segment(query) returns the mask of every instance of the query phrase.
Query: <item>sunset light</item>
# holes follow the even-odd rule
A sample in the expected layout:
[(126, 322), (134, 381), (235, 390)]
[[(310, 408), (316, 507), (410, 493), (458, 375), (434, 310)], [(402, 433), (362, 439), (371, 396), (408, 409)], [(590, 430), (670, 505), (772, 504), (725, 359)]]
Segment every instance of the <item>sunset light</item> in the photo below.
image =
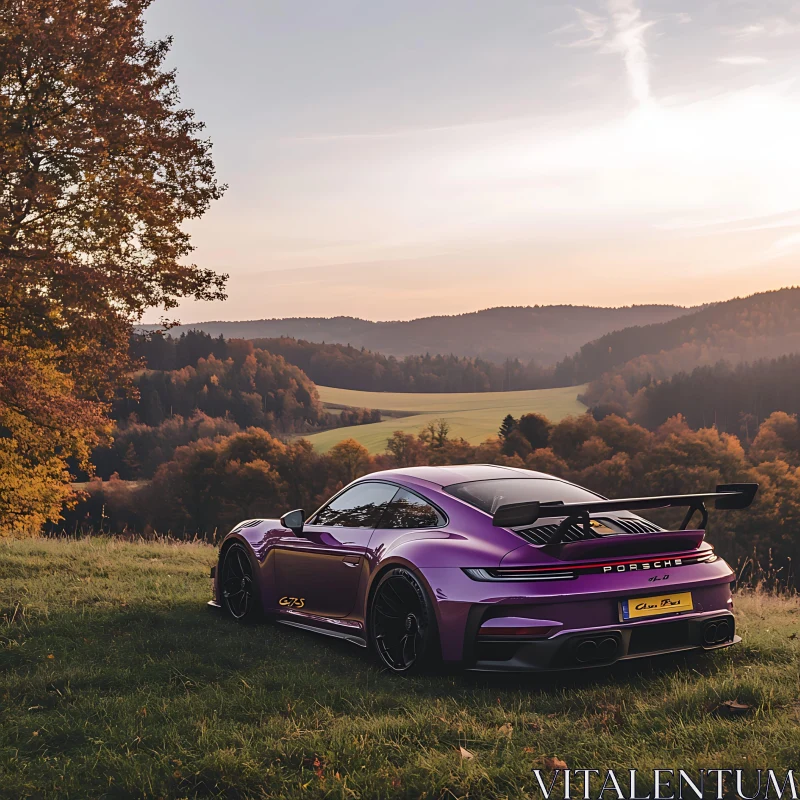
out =
[[(209, 73), (199, 54), (212, 31), (213, 3), (182, 1), (155, 6), (149, 14), (152, 35), (166, 28), (176, 33), (175, 66), (187, 74), (186, 96), (206, 117), (230, 192), (198, 226), (189, 226), (198, 246), (196, 257), (232, 275), (226, 314), (243, 318), (328, 313), (327, 302), (302, 296), (310, 282), (336, 294), (338, 312), (378, 319), (465, 310), (519, 302), (519, 288), (537, 302), (691, 302), (697, 285), (721, 299), (755, 288), (750, 276), (758, 272), (760, 287), (791, 284), (798, 241), (800, 166), (800, 66), (794, 56), (800, 36), (800, 20), (790, 5), (743, 3), (734, 8), (617, 0), (575, 7), (559, 3), (508, 4), (507, 13), (448, 2), (431, 18), (424, 3), (409, 3), (402, 26), (386, 5), (352, 17), (346, 30), (331, 16), (329, 30), (302, 28), (299, 14), (284, 8), (278, 24), (254, 5), (250, 12), (263, 21), (264, 49), (246, 50), (252, 34), (241, 10), (213, 23), (224, 26), (225, 64)], [(400, 271), (411, 280), (395, 283), (392, 311), (375, 306), (368, 298)], [(233, 128), (224, 117), (246, 85), (256, 99), (236, 108), (239, 124)], [(576, 284), (567, 292), (550, 284), (553, 270), (571, 273)], [(281, 286), (281, 302), (256, 292), (264, 284)], [(373, 66), (354, 73), (347, 47)], [(664, 271), (697, 281), (691, 286), (662, 280)], [(442, 286), (458, 273), (459, 289), (443, 297)], [(199, 312), (191, 302), (181, 307), (181, 317), (194, 320)], [(320, 84), (308, 82), (311, 69), (323, 70)], [(269, 103), (281, 97), (281, 115), (273, 116)], [(449, 60), (443, 63), (434, 41), (447, 48)], [(241, 144), (255, 129), (259, 146)], [(425, 287), (410, 288), (418, 276), (427, 276)], [(493, 286), (480, 286), (487, 269)]]

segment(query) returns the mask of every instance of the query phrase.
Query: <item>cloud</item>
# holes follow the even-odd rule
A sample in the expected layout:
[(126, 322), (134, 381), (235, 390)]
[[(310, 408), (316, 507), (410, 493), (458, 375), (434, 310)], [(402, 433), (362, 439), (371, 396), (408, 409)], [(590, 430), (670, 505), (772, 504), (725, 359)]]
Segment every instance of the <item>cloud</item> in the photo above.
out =
[(609, 8), (616, 33), (612, 42), (612, 47), (622, 54), (627, 72), (632, 95), (639, 105), (647, 105), (650, 101), (649, 64), (644, 33), (654, 23), (641, 21), (641, 12), (633, 0), (609, 0)]
[(770, 248), (769, 255), (776, 257), (782, 256), (790, 253), (794, 253), (800, 251), (800, 233), (794, 233), (780, 238), (773, 242)]
[(800, 33), (800, 23), (791, 21), (781, 17), (777, 17), (736, 28), (729, 28), (726, 32), (735, 38), (742, 40), (751, 39), (763, 36), (773, 38), (778, 38), (792, 35)]
[(608, 22), (604, 18), (579, 8), (575, 10), (584, 29), (589, 35), (580, 39), (567, 43), (565, 47), (588, 47), (602, 44), (605, 40), (609, 29)]
[[(620, 54), (623, 58), (632, 96), (641, 107), (652, 103), (649, 75), (649, 62), (644, 33), (654, 22), (644, 22), (639, 8), (633, 0), (607, 0), (608, 16), (603, 17), (580, 8), (575, 9), (581, 24), (588, 35), (566, 44), (567, 47), (595, 47), (599, 52)], [(680, 21), (689, 21), (688, 15)]]
[(754, 232), (788, 228), (800, 228), (800, 209), (762, 216), (732, 217), (717, 219), (677, 218), (653, 226), (660, 230), (717, 235), (735, 232)]
[(759, 56), (730, 56), (717, 58), (717, 62), (728, 65), (739, 66), (747, 66), (758, 65), (767, 63), (767, 59)]

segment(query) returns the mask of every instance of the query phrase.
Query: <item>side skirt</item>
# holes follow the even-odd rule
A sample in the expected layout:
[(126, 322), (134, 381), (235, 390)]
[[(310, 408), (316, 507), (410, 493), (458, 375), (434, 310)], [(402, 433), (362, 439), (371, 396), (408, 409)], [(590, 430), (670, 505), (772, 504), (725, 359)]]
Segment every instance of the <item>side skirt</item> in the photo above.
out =
[(278, 619), (275, 622), (292, 627), (344, 640), (361, 647), (366, 647), (367, 643), (364, 638), (345, 631), (325, 629), (312, 624), (292, 620)]

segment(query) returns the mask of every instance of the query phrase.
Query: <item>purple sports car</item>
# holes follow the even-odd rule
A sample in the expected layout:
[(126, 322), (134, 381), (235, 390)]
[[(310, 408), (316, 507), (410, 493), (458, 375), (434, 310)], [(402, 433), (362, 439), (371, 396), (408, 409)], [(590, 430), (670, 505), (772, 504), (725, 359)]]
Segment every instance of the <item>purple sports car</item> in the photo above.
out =
[[(576, 485), (542, 473), (494, 465), (422, 466), (374, 473), (352, 482), (305, 520), (303, 510), (290, 511), (279, 520), (252, 519), (238, 524), (223, 541), (217, 566), (212, 569), (214, 600), (210, 603), (238, 621), (266, 615), (279, 622), (369, 646), (389, 670), (406, 673), (442, 663), (481, 671), (541, 671), (605, 665), (621, 660), (685, 650), (723, 648), (737, 642), (731, 595), (734, 573), (705, 540), (706, 501), (713, 499), (717, 508), (740, 509), (750, 505), (758, 487), (754, 484), (725, 484), (712, 493), (609, 500)], [(632, 511), (682, 506), (688, 510), (679, 530), (665, 530)], [(686, 529), (697, 512), (702, 517), (698, 528)]]

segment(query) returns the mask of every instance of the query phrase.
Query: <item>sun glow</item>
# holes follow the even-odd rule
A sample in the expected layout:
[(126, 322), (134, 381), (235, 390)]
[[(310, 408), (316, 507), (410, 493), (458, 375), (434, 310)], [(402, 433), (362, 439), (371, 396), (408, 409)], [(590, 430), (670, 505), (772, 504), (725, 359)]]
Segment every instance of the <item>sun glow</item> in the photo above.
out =
[(730, 93), (685, 105), (647, 104), (622, 117), (567, 134), (550, 135), (544, 127), (531, 127), (463, 154), (451, 174), (465, 184), (495, 186), (514, 184), (517, 211), (540, 211), (547, 217), (558, 215), (578, 217), (584, 214), (613, 216), (624, 213), (628, 219), (656, 213), (691, 214), (693, 221), (730, 216), (764, 216), (793, 210), (800, 206), (800, 155), (796, 144), (800, 135), (800, 107), (786, 85)]

